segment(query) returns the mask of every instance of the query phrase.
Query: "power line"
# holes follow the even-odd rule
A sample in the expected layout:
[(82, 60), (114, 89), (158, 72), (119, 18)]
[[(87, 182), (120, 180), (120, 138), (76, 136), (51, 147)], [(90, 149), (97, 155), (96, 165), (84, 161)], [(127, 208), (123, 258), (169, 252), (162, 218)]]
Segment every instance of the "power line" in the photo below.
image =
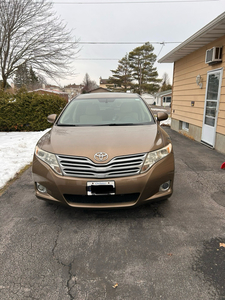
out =
[(162, 46), (157, 56), (158, 58), (162, 50), (165, 45), (164, 41), (162, 44), (161, 42)]
[(176, 3), (187, 3), (210, 2), (217, 2), (221, 0), (167, 0), (169, 1), (163, 0), (158, 0), (152, 1), (152, 0), (150, 1), (130, 1), (124, 2), (126, 1), (121, 1), (111, 2), (113, 1), (107, 2), (56, 2), (52, 1), (51, 3), (56, 4), (64, 4), (69, 5), (67, 4), (80, 5), (107, 5), (127, 4), (157, 4)]
[[(125, 44), (144, 44), (147, 42), (91, 42), (87, 41), (85, 42), (77, 42), (80, 44), (98, 44), (102, 45), (101, 44), (109, 45), (114, 44), (118, 45)], [(121, 59), (113, 58), (78, 58), (75, 60), (84, 60), (91, 61), (89, 60), (96, 61), (111, 61), (115, 60), (117, 61)], [(162, 50), (165, 45), (166, 44), (170, 44), (179, 43), (181, 42), (151, 42), (151, 44), (158, 44), (162, 45), (162, 46), (157, 56), (157, 58), (160, 54)]]
[[(96, 45), (94, 44), (99, 45), (122, 45), (139, 44), (144, 44), (147, 42), (112, 42), (114, 41), (110, 42), (97, 42), (85, 41), (81, 42), (83, 41), (78, 41), (79, 44), (86, 44), (90, 45), (91, 44)], [(154, 41), (156, 42), (149, 42), (152, 44), (162, 44), (160, 45), (169, 44), (177, 44), (182, 42), (160, 42)]]
[(109, 61), (116, 60), (117, 61), (121, 59), (113, 58), (76, 58), (76, 60), (96, 60), (94, 61), (101, 60)]

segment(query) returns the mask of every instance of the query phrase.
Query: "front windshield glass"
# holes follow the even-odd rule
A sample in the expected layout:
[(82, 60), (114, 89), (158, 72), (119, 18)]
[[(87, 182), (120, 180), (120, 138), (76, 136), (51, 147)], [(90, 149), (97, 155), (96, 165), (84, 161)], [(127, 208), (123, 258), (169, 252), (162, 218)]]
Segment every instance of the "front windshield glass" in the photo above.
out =
[(143, 100), (137, 96), (138, 97), (124, 98), (94, 98), (94, 94), (92, 98), (88, 98), (76, 99), (72, 100), (65, 110), (62, 114), (56, 125), (63, 126), (114, 126), (137, 125), (144, 125), (151, 124), (155, 123), (154, 119)]

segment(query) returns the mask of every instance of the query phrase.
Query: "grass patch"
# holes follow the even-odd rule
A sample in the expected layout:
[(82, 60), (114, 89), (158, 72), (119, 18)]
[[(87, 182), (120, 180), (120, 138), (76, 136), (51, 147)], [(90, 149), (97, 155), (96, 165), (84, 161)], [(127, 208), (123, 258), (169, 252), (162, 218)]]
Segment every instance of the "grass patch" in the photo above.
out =
[(13, 183), (28, 169), (32, 166), (32, 163), (29, 164), (24, 167), (18, 172), (17, 172), (15, 176), (6, 183), (0, 190), (0, 196), (4, 195), (3, 194), (11, 185)]

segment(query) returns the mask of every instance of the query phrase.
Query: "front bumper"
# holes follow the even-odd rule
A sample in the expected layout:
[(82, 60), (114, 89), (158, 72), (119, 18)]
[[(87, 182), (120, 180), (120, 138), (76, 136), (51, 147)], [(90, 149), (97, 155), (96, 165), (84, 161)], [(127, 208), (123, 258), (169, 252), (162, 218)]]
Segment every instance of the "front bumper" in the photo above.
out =
[[(131, 207), (143, 204), (149, 201), (155, 201), (155, 199), (161, 199), (170, 197), (173, 191), (174, 169), (174, 157), (172, 152), (170, 154), (155, 164), (145, 173), (127, 177), (111, 178), (109, 180), (115, 182), (115, 195), (99, 196), (87, 196), (87, 182), (94, 181), (106, 181), (109, 179), (82, 178), (61, 176), (55, 173), (47, 164), (40, 160), (34, 155), (32, 171), (35, 185), (36, 196), (40, 199), (57, 203), (57, 202), (70, 207), (93, 208), (106, 208), (127, 207)], [(160, 186), (167, 181), (170, 181), (170, 188), (166, 191), (160, 191)], [(37, 190), (37, 182), (48, 190), (44, 193)]]

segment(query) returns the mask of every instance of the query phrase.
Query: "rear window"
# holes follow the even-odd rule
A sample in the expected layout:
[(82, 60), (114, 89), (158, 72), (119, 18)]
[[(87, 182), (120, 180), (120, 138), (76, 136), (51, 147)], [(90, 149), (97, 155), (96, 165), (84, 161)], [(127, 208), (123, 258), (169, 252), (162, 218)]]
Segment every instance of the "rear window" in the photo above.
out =
[(75, 99), (71, 101), (62, 114), (56, 125), (63, 126), (106, 126), (143, 125), (151, 124), (155, 123), (154, 119), (143, 100), (137, 96), (136, 98), (103, 98), (89, 98)]

